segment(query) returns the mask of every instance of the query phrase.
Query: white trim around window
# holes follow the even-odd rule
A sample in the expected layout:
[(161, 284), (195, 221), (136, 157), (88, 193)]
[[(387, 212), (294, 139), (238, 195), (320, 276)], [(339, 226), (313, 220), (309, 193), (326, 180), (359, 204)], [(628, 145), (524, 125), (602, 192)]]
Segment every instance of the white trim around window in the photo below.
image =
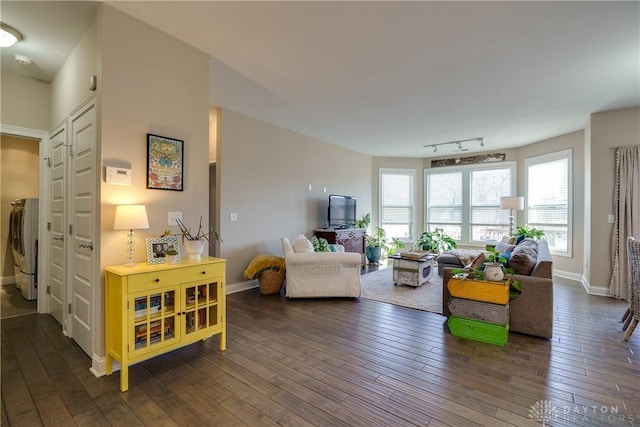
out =
[(525, 159), (525, 214), (527, 224), (545, 231), (551, 253), (555, 255), (572, 257), (572, 213), (573, 209), (572, 178), (572, 148), (556, 152)]
[(516, 195), (516, 162), (496, 162), (458, 166), (430, 168), (424, 170), (424, 218), (425, 230), (441, 229), (460, 243), (478, 245), (499, 240), (509, 232), (509, 212), (500, 208), (500, 197)]
[(414, 240), (416, 235), (415, 225), (415, 221), (416, 187), (415, 183), (417, 174), (416, 169), (379, 168), (379, 221), (380, 227), (386, 231), (388, 238), (396, 237), (406, 242)]

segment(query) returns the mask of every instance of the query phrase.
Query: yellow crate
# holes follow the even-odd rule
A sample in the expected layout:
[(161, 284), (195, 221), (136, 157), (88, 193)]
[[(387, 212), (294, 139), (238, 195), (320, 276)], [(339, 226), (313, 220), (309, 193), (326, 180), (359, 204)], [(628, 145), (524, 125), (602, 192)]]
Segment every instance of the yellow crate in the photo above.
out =
[(465, 279), (450, 278), (447, 286), (450, 292), (451, 296), (466, 299), (484, 302), (506, 305), (509, 300), (509, 287), (510, 281), (499, 282)]

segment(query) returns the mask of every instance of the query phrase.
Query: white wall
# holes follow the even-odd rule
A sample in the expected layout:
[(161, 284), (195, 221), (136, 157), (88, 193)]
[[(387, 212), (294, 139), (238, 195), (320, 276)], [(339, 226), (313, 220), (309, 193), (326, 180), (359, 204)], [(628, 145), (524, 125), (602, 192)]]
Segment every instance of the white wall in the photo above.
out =
[(95, 20), (82, 37), (61, 68), (54, 77), (51, 84), (52, 103), (50, 120), (47, 129), (51, 129), (67, 116), (84, 101), (94, 94), (89, 88), (89, 80), (91, 75), (97, 75), (98, 59), (97, 26)]
[[(145, 237), (159, 237), (167, 227), (167, 211), (181, 211), (185, 225), (196, 227), (202, 215), (204, 227), (208, 227), (209, 186), (208, 177), (209, 124), (208, 85), (208, 55), (158, 30), (111, 7), (103, 6), (100, 39), (101, 50), (100, 89), (102, 158), (100, 174), (101, 178), (102, 206), (101, 230), (102, 266), (125, 263), (124, 233), (112, 231), (116, 204), (137, 203), (146, 205), (151, 229), (137, 231), (134, 259), (146, 263)], [(183, 191), (146, 189), (147, 132), (184, 141)], [(132, 185), (128, 187), (108, 185), (104, 182), (104, 169), (107, 165), (132, 168)]]
[[(167, 227), (167, 211), (182, 211), (185, 224), (195, 226), (202, 215), (204, 227), (208, 227), (208, 206), (209, 196), (208, 165), (209, 107), (208, 102), (209, 62), (206, 54), (162, 32), (104, 4), (99, 13), (98, 38), (101, 58), (99, 72), (99, 96), (101, 156), (100, 171), (101, 208), (99, 213), (100, 267), (125, 263), (126, 233), (112, 230), (116, 204), (137, 203), (146, 205), (151, 229), (136, 232), (134, 259), (146, 263), (145, 238), (160, 236)], [(146, 173), (147, 133), (184, 140), (184, 192), (146, 189)], [(132, 168), (132, 186), (107, 185), (104, 181), (104, 166), (123, 166)], [(94, 352), (98, 355), (104, 355), (104, 331), (101, 323), (95, 327)], [(98, 299), (95, 303), (96, 319), (101, 318), (104, 302)]]
[[(291, 238), (302, 232), (311, 237), (313, 228), (322, 227), (326, 214), (329, 193), (357, 196), (358, 216), (371, 210), (371, 178), (372, 174), (371, 157), (358, 153), (255, 119), (222, 108), (218, 124), (219, 130), (217, 167), (218, 173), (220, 225), (219, 230), (224, 241), (220, 246), (220, 256), (228, 260), (227, 269), (228, 283), (244, 282), (243, 271), (256, 254), (264, 253), (282, 256), (281, 239), (284, 235)], [(238, 213), (238, 222), (229, 221), (230, 212)]]
[(49, 83), (37, 80), (10, 72), (3, 72), (0, 80), (1, 84), (0, 109), (0, 122), (4, 125), (10, 125), (23, 128), (34, 129), (45, 131), (49, 130), (51, 95), (51, 87)]

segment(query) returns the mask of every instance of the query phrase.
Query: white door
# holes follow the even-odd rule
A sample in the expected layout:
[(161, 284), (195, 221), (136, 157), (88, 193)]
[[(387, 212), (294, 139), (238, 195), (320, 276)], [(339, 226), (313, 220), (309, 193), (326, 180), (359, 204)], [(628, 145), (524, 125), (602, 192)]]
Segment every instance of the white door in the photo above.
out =
[(95, 102), (91, 102), (71, 117), (71, 158), (69, 211), (70, 226), (68, 248), (67, 276), (70, 282), (70, 297), (68, 302), (70, 321), (70, 335), (89, 356), (93, 354), (92, 335), (94, 329), (93, 320), (93, 300), (101, 286), (95, 282), (94, 267), (95, 256), (94, 245), (95, 202), (96, 192), (96, 142), (97, 138)]
[(49, 313), (64, 327), (65, 317), (63, 308), (65, 304), (64, 292), (65, 277), (64, 279), (66, 257), (64, 244), (66, 223), (65, 203), (66, 199), (66, 166), (67, 162), (66, 135), (66, 129), (63, 125), (50, 136), (51, 156), (51, 181), (49, 194), (50, 202), (50, 214), (49, 221), (50, 225), (49, 272)]

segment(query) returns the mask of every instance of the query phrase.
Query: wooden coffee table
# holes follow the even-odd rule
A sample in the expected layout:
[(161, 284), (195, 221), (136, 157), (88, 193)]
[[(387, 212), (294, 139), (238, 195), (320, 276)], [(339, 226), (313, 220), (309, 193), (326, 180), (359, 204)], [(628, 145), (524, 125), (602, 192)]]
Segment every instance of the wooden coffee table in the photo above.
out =
[(400, 254), (396, 254), (390, 257), (393, 261), (393, 277), (394, 285), (403, 284), (411, 286), (418, 287), (430, 280), (434, 273), (434, 265), (435, 255), (430, 254), (420, 258), (414, 257), (404, 257)]

